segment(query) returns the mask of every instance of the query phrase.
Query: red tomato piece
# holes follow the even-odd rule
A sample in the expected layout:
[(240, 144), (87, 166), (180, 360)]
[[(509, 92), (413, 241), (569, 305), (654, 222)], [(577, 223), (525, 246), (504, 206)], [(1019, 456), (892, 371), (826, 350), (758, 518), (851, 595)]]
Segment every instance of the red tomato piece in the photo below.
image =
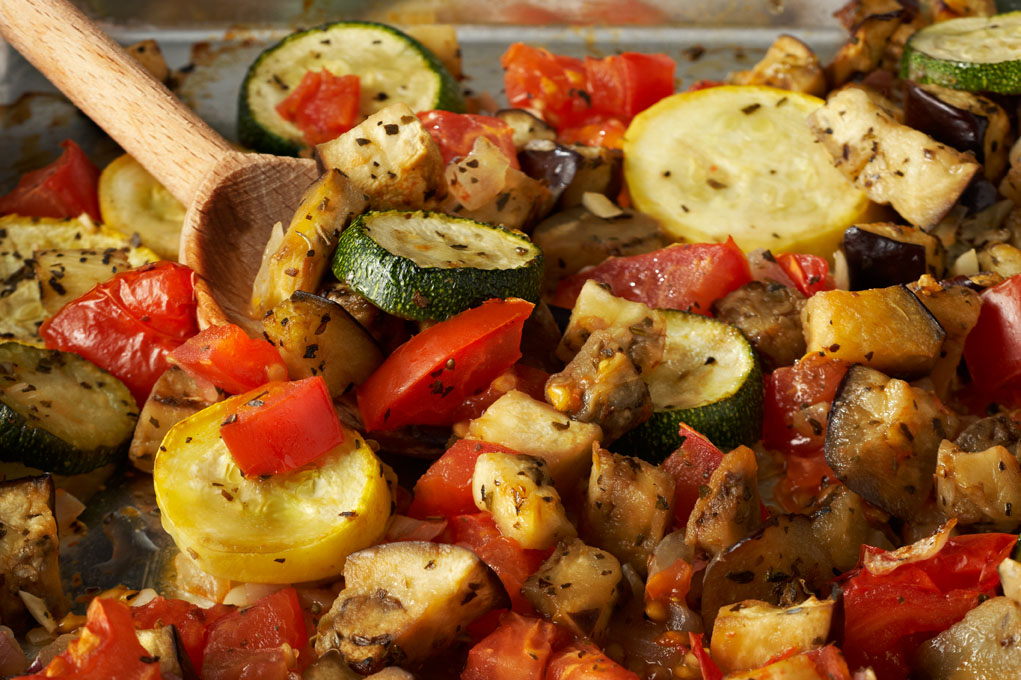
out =
[[(844, 577), (844, 652), (852, 668), (871, 665), (879, 678), (908, 678), (908, 660), (919, 644), (954, 624), (985, 598), (995, 596), (999, 581), (996, 566), (1010, 554), (1018, 539), (1015, 535), (996, 533), (955, 536), (933, 557), (901, 565), (889, 573), (877, 575), (860, 566)], [(880, 548), (866, 547), (865, 551), (882, 555)]]
[(220, 428), (221, 435), (239, 468), (245, 476), (273, 474), (292, 470), (312, 462), (344, 440), (344, 433), (325, 383), (320, 375), (298, 381), (269, 383), (250, 391), (239, 397), (238, 405)]
[(129, 608), (116, 600), (104, 598), (94, 598), (88, 607), (85, 628), (82, 636), (70, 642), (66, 650), (55, 657), (41, 673), (25, 676), (23, 680), (33, 679), (60, 678), (79, 680), (157, 680), (161, 677), (158, 658), (151, 657), (138, 641)]
[(564, 144), (582, 144), (588, 146), (599, 146), (612, 149), (621, 149), (627, 126), (620, 118), (607, 118), (577, 126), (560, 129), (557, 140)]
[(776, 257), (777, 262), (784, 270), (801, 293), (808, 297), (820, 291), (830, 290), (834, 288), (833, 280), (829, 273), (829, 265), (825, 259), (819, 256), (807, 254), (784, 253)]
[(295, 588), (287, 587), (263, 598), (248, 608), (234, 611), (215, 622), (209, 630), (201, 674), (204, 680), (239, 680), (244, 679), (285, 680), (291, 670), (288, 665), (290, 656), (282, 646), (288, 645), (295, 650), (302, 649), (309, 638)]
[(703, 435), (683, 423), (679, 431), (681, 446), (662, 462), (661, 466), (674, 478), (675, 484), (674, 510), (676, 525), (684, 528), (700, 494), (700, 489), (706, 486), (712, 474), (722, 461), (723, 453)]
[(840, 650), (835, 646), (831, 644), (804, 654), (813, 661), (819, 676), (828, 680), (851, 680), (850, 670)]
[(495, 401), (508, 391), (517, 390), (525, 393), (540, 401), (545, 401), (545, 385), (550, 375), (543, 370), (520, 363), (516, 363), (510, 369), (494, 379), (485, 390), (475, 395), (470, 396), (463, 402), (451, 410), (455, 421), (471, 420), (478, 417)]
[(809, 354), (791, 367), (781, 367), (766, 376), (765, 383), (763, 442), (768, 448), (795, 455), (813, 455), (822, 449), (825, 436), (826, 422), (829, 406), (848, 368), (847, 362)]
[(140, 405), (146, 400), (155, 382), (168, 367), (166, 355), (198, 331), (195, 315), (194, 272), (185, 266), (169, 262), (158, 262), (117, 274), (113, 279), (98, 285), (82, 296), (68, 303), (40, 327), (40, 335), (47, 348), (74, 352), (91, 361), (124, 382)]
[(507, 158), (513, 168), (520, 169), (513, 137), (513, 130), (507, 123), (500, 119), (490, 116), (474, 114), (462, 114), (440, 110), (433, 110), (416, 113), (419, 119), (439, 146), (445, 163), (450, 163), (454, 158), (467, 156), (471, 151), (477, 138), (484, 137), (493, 143)]
[(355, 126), (361, 118), (359, 109), (360, 93), (360, 81), (357, 75), (349, 74), (337, 77), (325, 68), (320, 71), (307, 71), (299, 84), (276, 108), (279, 115), (299, 128), (303, 133), (305, 141), (310, 146), (329, 141)]
[(475, 464), (480, 454), (493, 452), (518, 453), (501, 445), (473, 440), (462, 439), (457, 441), (439, 458), (433, 463), (417, 482), (414, 489), (414, 499), (408, 512), (409, 516), (422, 519), (443, 517), (448, 518), (477, 512), (472, 494), (471, 485)]
[(466, 547), (471, 550), (496, 573), (510, 596), (513, 611), (523, 614), (534, 614), (534, 610), (528, 601), (520, 592), (521, 587), (530, 575), (536, 571), (553, 550), (525, 550), (514, 539), (502, 536), (489, 513), (482, 512), (454, 517), (450, 522), (454, 543)]
[(405, 425), (449, 425), (456, 421), (451, 406), (461, 403), (488, 385), (521, 357), (520, 346), (522, 328), (534, 305), (524, 300), (511, 298), (506, 300), (493, 299), (428, 328), (397, 348), (357, 390), (358, 403), (366, 431), (391, 429)]
[(977, 388), (987, 392), (1016, 389), (1021, 385), (1021, 337), (1016, 330), (1021, 327), (1021, 275), (1015, 275), (981, 293), (982, 307), (976, 325), (968, 335), (965, 343), (964, 356), (967, 366)]
[(723, 673), (711, 658), (704, 648), (702, 642), (703, 634), (689, 633), (692, 645), (691, 651), (698, 661), (703, 680), (723, 680)]
[(101, 221), (97, 189), (100, 172), (76, 143), (66, 139), (60, 144), (64, 151), (56, 161), (42, 168), (27, 173), (21, 177), (17, 185), (11, 192), (0, 198), (0, 214), (13, 213), (31, 217), (72, 218), (86, 212), (94, 221)]
[(475, 645), (469, 652), (466, 666), (461, 675), (461, 680), (541, 680), (545, 677), (547, 665), (555, 647), (562, 645), (571, 636), (555, 625), (536, 618), (524, 617), (512, 612), (506, 612), (500, 618), (500, 624), (498, 628)]
[(197, 669), (201, 668), (209, 629), (216, 621), (233, 611), (234, 607), (218, 604), (206, 609), (180, 599), (169, 599), (157, 597), (144, 605), (131, 608), (131, 615), (137, 628), (148, 629), (174, 625), (193, 665)]
[(590, 94), (593, 109), (596, 113), (629, 121), (636, 115), (665, 97), (674, 93), (674, 75), (676, 64), (673, 59), (664, 54), (647, 54), (627, 52), (600, 59), (586, 57), (585, 66), (587, 90)]
[(546, 675), (546, 680), (639, 680), (639, 676), (613, 661), (594, 644), (588, 641), (577, 641), (557, 652), (550, 660)]
[(671, 601), (684, 603), (690, 589), (693, 572), (693, 566), (682, 558), (678, 558), (669, 567), (653, 574), (648, 577), (645, 590), (646, 602), (655, 601), (666, 603)]
[(555, 127), (569, 127), (583, 123), (592, 116), (591, 99), (587, 89), (587, 81), (584, 62), (576, 58), (553, 54), (544, 49), (532, 47), (521, 43), (513, 43), (501, 57), (501, 64), (504, 70), (504, 86), (510, 107), (525, 108), (537, 112), (542, 118)]
[(251, 339), (238, 325), (229, 324), (218, 326), (210, 326), (191, 338), (168, 355), (169, 362), (178, 365), (194, 377), (207, 380), (230, 394), (236, 394), (254, 389), (268, 382), (287, 380), (287, 368), (276, 347), (262, 338)]
[(723, 244), (694, 244), (674, 245), (648, 253), (627, 257), (612, 257), (591, 269), (580, 272), (560, 282), (551, 304), (567, 308), (572, 308), (585, 281), (592, 279), (609, 285), (614, 295), (642, 303), (654, 308), (678, 309), (710, 316), (713, 302), (752, 280), (747, 258), (730, 237)]
[(811, 455), (790, 455), (786, 457), (786, 466), (785, 475), (774, 489), (774, 497), (787, 511), (792, 513), (803, 512), (819, 497), (824, 489), (838, 483), (835, 473), (826, 462), (824, 452), (820, 449)]

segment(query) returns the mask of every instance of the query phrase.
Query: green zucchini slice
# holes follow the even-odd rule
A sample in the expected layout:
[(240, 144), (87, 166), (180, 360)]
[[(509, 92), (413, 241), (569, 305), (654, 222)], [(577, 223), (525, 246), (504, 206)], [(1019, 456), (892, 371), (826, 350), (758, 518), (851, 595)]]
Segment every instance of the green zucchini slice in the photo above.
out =
[(87, 472), (118, 460), (127, 449), (135, 428), (138, 412), (135, 400), (123, 382), (74, 353), (42, 349), (14, 342), (0, 343), (0, 460), (21, 462), (29, 466), (60, 474), (74, 474)]
[(358, 293), (386, 312), (406, 319), (425, 320), (443, 320), (491, 298), (519, 297), (534, 302), (538, 301), (543, 268), (542, 252), (525, 235), (464, 218), (424, 211), (385, 211), (367, 213), (359, 217), (341, 234), (333, 261), (333, 273)]
[(666, 340), (662, 362), (645, 376), (654, 408), (653, 417), (624, 436), (613, 446), (614, 450), (638, 456), (657, 464), (680, 446), (679, 427), (682, 422), (704, 435), (725, 452), (741, 444), (750, 444), (760, 438), (763, 412), (763, 376), (752, 345), (736, 327), (708, 317), (676, 310), (658, 310), (666, 320)]
[(965, 17), (933, 24), (916, 32), (905, 46), (901, 63), (901, 77), (920, 83), (929, 83), (950, 88), (975, 92), (994, 92), (1004, 94), (1021, 94), (1021, 12), (1012, 12), (989, 17)]
[(307, 71), (325, 69), (337, 76), (353, 74), (360, 78), (360, 112), (367, 116), (396, 101), (407, 103), (415, 111), (438, 109), (463, 112), (466, 107), (458, 83), (436, 56), (414, 38), (390, 26), (373, 22), (347, 21), (327, 24), (292, 34), (262, 52), (249, 68), (239, 94), (238, 117), (238, 135), (242, 145), (260, 152), (296, 156), (305, 146), (301, 130), (277, 114), (276, 107), (301, 81)]

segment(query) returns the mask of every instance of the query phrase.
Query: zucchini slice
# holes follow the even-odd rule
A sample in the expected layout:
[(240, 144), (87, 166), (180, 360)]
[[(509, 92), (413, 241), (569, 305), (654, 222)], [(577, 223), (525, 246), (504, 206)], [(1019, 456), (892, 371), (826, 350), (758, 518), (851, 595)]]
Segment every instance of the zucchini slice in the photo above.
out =
[(728, 451), (741, 444), (750, 444), (760, 438), (763, 412), (763, 377), (757, 357), (750, 343), (736, 327), (705, 316), (674, 310), (658, 310), (666, 320), (666, 339), (662, 361), (644, 377), (649, 387), (654, 409), (653, 417), (626, 434), (615, 444), (614, 449), (658, 463), (680, 446), (679, 425), (684, 423), (706, 436), (721, 450)]
[(993, 92), (1003, 94), (1021, 94), (1021, 12), (1012, 12), (989, 17), (963, 17), (930, 25), (916, 32), (905, 47), (901, 62), (900, 77), (917, 82), (976, 92)]
[(130, 391), (116, 378), (74, 353), (42, 349), (14, 342), (0, 343), (0, 460), (21, 462), (29, 466), (60, 474), (76, 474), (90, 471), (119, 459), (126, 450), (134, 431), (138, 410)]
[(284, 474), (244, 477), (219, 434), (221, 425), (239, 402), (253, 398), (249, 392), (213, 405), (176, 424), (167, 434), (154, 464), (153, 481), (164, 528), (183, 552), (193, 559), (200, 569), (215, 576), (244, 582), (285, 583), (330, 578), (341, 574), (347, 555), (377, 542), (383, 536), (391, 513), (392, 495), (380, 461), (356, 431), (345, 429), (345, 440), (314, 463)]
[(855, 223), (870, 221), (863, 218), (870, 200), (842, 176), (823, 147), (817, 144), (804, 119), (824, 103), (814, 96), (761, 86), (723, 86), (669, 96), (635, 117), (624, 136), (624, 174), (636, 209), (655, 217), (675, 239), (696, 242), (723, 242), (730, 234), (745, 252), (754, 248), (832, 255), (845, 229)]
[(178, 201), (132, 156), (124, 154), (107, 165), (101, 173), (98, 184), (99, 205), (104, 224), (126, 234), (137, 233), (142, 242), (158, 254), (160, 258), (174, 261), (178, 259), (180, 235), (186, 210), (185, 206)]
[(416, 111), (439, 109), (462, 112), (466, 107), (458, 83), (438, 58), (417, 40), (393, 27), (374, 22), (347, 21), (332, 23), (294, 33), (262, 52), (248, 70), (239, 94), (238, 133), (242, 145), (261, 152), (296, 156), (305, 146), (301, 130), (277, 114), (276, 107), (300, 82), (307, 71), (325, 69), (338, 76), (353, 74), (360, 78), (360, 113), (367, 116), (394, 102), (404, 102)]
[(366, 212), (340, 235), (333, 262), (333, 273), (382, 310), (399, 317), (418, 320), (443, 320), (491, 298), (519, 297), (534, 302), (538, 301), (543, 268), (542, 252), (526, 236), (503, 228), (439, 213), (420, 211)]

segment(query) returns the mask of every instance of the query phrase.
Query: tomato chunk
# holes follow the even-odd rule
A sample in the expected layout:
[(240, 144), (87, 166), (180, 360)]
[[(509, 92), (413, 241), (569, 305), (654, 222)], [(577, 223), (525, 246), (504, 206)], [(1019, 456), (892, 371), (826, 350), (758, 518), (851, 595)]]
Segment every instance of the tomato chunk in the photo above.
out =
[(615, 117), (627, 122), (639, 113), (674, 92), (674, 72), (677, 66), (673, 59), (664, 54), (647, 54), (626, 52), (601, 59), (586, 57), (585, 64), (587, 87), (594, 112), (608, 116)]
[(262, 338), (252, 339), (236, 324), (208, 327), (168, 354), (169, 363), (178, 365), (193, 376), (207, 380), (230, 394), (236, 394), (254, 389), (270, 381), (287, 380), (287, 368), (276, 347)]
[(325, 383), (320, 375), (298, 381), (269, 383), (248, 392), (240, 400), (241, 404), (221, 426), (220, 433), (236, 463), (245, 476), (273, 474), (295, 469), (315, 460), (344, 440), (344, 433)]
[(512, 168), (519, 169), (519, 165), (511, 127), (501, 119), (490, 116), (474, 114), (462, 114), (440, 110), (432, 110), (416, 113), (419, 119), (439, 146), (445, 163), (450, 163), (454, 158), (467, 156), (471, 151), (477, 138), (484, 137), (493, 143), (507, 158)]
[(358, 75), (348, 74), (337, 77), (325, 68), (320, 71), (307, 71), (299, 84), (276, 108), (279, 115), (299, 128), (303, 133), (305, 141), (310, 146), (329, 141), (355, 126), (359, 121), (360, 81)]
[(569, 638), (569, 634), (555, 625), (539, 619), (521, 616), (512, 612), (502, 614), (497, 629), (479, 642), (469, 652), (466, 666), (460, 680), (543, 680), (549, 660), (555, 647), (561, 646)]
[(639, 680), (639, 676), (616, 663), (594, 644), (588, 641), (577, 641), (558, 651), (550, 660), (545, 679), (550, 680)]
[(496, 444), (472, 440), (463, 439), (457, 441), (438, 459), (429, 468), (419, 479), (414, 488), (414, 497), (408, 513), (411, 517), (424, 519), (440, 517), (449, 518), (459, 515), (465, 515), (477, 512), (472, 494), (471, 485), (476, 461), (482, 454), (491, 452), (516, 453), (510, 449)]
[(621, 149), (623, 144), (623, 137), (628, 125), (619, 118), (606, 118), (577, 126), (564, 128), (558, 132), (558, 141), (565, 144), (581, 144), (589, 146), (600, 146), (612, 149)]
[(501, 57), (501, 64), (504, 70), (504, 87), (510, 106), (533, 110), (554, 127), (567, 127), (584, 123), (591, 115), (591, 98), (586, 89), (587, 81), (584, 62), (576, 58), (553, 54), (544, 49), (532, 47), (521, 43), (513, 43)]
[(137, 628), (149, 629), (171, 625), (175, 626), (184, 647), (195, 669), (201, 668), (209, 629), (214, 623), (235, 609), (231, 606), (216, 604), (209, 608), (202, 608), (183, 600), (157, 597), (144, 605), (131, 608), (131, 615)]
[(167, 355), (198, 331), (195, 315), (196, 306), (193, 286), (194, 272), (185, 266), (169, 262), (159, 262), (120, 273), (109, 281), (99, 284), (82, 296), (68, 303), (40, 327), (40, 336), (48, 348), (74, 352), (93, 362), (125, 383), (139, 404), (144, 403), (157, 379), (168, 368)]
[(203, 680), (240, 680), (244, 678), (267, 680), (286, 680), (290, 671), (291, 655), (284, 645), (293, 650), (301, 650), (309, 639), (295, 588), (287, 587), (263, 598), (248, 608), (237, 610), (221, 618), (210, 628), (201, 673)]
[(31, 217), (72, 218), (86, 212), (94, 221), (101, 222), (97, 186), (100, 172), (76, 143), (66, 139), (60, 144), (64, 151), (56, 161), (42, 168), (26, 173), (11, 192), (0, 198), (0, 214), (13, 213)]
[(809, 354), (790, 367), (781, 367), (766, 376), (765, 383), (763, 442), (766, 447), (789, 454), (810, 456), (820, 451), (824, 443), (827, 418), (830, 404), (848, 368), (847, 362), (813, 354)]
[(592, 279), (609, 285), (614, 295), (656, 308), (676, 309), (709, 315), (713, 302), (752, 280), (748, 260), (731, 237), (724, 244), (695, 244), (675, 245), (648, 253), (627, 257), (612, 257), (591, 269), (580, 272), (561, 281), (552, 301), (555, 306), (572, 308), (586, 280)]
[(675, 484), (674, 510), (676, 524), (681, 527), (686, 526), (689, 517), (700, 495), (700, 490), (706, 486), (712, 474), (722, 461), (723, 453), (703, 435), (683, 423), (678, 431), (682, 441), (680, 447), (663, 461), (661, 465), (674, 478)]
[(784, 270), (794, 283), (798, 290), (808, 298), (817, 292), (833, 289), (834, 285), (829, 273), (829, 265), (825, 258), (816, 255), (792, 253), (784, 253), (776, 257), (777, 264)]
[(1016, 393), (1021, 385), (1021, 337), (1016, 330), (1021, 327), (1021, 275), (1015, 275), (981, 293), (982, 305), (977, 323), (968, 335), (965, 343), (964, 356), (970, 373), (977, 388), (987, 392), (1005, 391)]
[(410, 424), (423, 425), (449, 425), (457, 420), (451, 408), (484, 388), (519, 359), (522, 328), (534, 305), (524, 300), (511, 298), (506, 300), (494, 299), (460, 313), (421, 332), (396, 349), (384, 362), (357, 390), (357, 398), (364, 425), (367, 431), (390, 429)]

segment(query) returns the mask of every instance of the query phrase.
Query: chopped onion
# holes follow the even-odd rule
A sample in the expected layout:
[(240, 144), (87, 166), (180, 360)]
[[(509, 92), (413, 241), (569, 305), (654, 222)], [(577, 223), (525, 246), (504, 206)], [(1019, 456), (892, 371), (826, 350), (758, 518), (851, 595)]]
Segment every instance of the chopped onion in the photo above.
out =
[(250, 605), (267, 596), (281, 589), (284, 586), (277, 584), (268, 584), (242, 583), (230, 590), (223, 600), (223, 604), (230, 605), (236, 605), (242, 607)]
[(960, 255), (950, 267), (949, 274), (951, 277), (958, 276), (972, 276), (980, 272), (977, 254), (976, 250), (973, 248)]
[(866, 550), (863, 559), (863, 564), (866, 570), (872, 574), (878, 576), (890, 573), (902, 565), (925, 560), (935, 556), (947, 543), (957, 522), (956, 518), (951, 518), (934, 534), (911, 544), (892, 551)]
[(1010, 558), (1005, 558), (998, 567), (998, 571), (1004, 595), (1021, 605), (1021, 563)]
[(158, 593), (152, 588), (145, 588), (137, 592), (131, 600), (130, 606), (135, 607), (139, 607), (149, 603), (158, 597)]
[(32, 616), (48, 633), (53, 634), (57, 629), (57, 623), (46, 604), (42, 599), (35, 595), (23, 590), (19, 590), (18, 594), (25, 605), (27, 610)]
[(602, 193), (594, 192), (583, 192), (581, 203), (591, 214), (602, 219), (612, 219), (623, 214), (623, 210)]
[(836, 289), (843, 290), (850, 290), (849, 273), (849, 268), (844, 254), (842, 250), (838, 250), (833, 253), (834, 268), (833, 273), (834, 285)]

